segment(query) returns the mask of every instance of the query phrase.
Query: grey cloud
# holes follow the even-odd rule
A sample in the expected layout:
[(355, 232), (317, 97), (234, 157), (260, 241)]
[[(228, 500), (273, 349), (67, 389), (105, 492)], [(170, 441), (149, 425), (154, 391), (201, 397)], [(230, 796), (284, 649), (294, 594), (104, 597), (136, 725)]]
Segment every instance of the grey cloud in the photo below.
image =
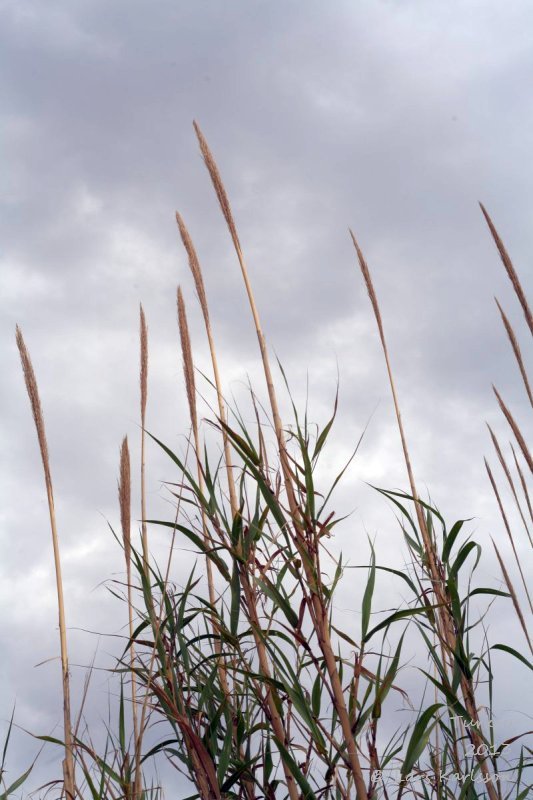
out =
[[(4, 457), (2, 519), (2, 612), (8, 620), (3, 640), (1, 716), (7, 715), (13, 695), (30, 697), (19, 704), (20, 723), (43, 732), (58, 719), (58, 687), (53, 665), (40, 668), (38, 683), (27, 666), (52, 655), (55, 618), (41, 471), (14, 343), (14, 323), (22, 324), (40, 382), (58, 498), (71, 626), (106, 630), (111, 601), (97, 584), (122, 568), (105, 520), (114, 521), (119, 438), (127, 431), (137, 447), (137, 316), (139, 299), (147, 310), (152, 350), (149, 427), (178, 447), (187, 428), (175, 316), (175, 286), (184, 283), (199, 367), (209, 367), (188, 270), (172, 216), (176, 207), (184, 214), (201, 257), (228, 389), (242, 398), (247, 371), (262, 387), (253, 332), (235, 258), (193, 136), (191, 121), (197, 117), (215, 153), (230, 194), (270, 343), (291, 375), (294, 392), (302, 399), (309, 368), (312, 405), (323, 420), (331, 406), (338, 362), (341, 379), (341, 411), (335, 452), (344, 456), (379, 403), (338, 508), (357, 509), (339, 544), (359, 558), (366, 525), (396, 558), (394, 519), (362, 482), (406, 486), (377, 335), (347, 230), (352, 225), (370, 264), (380, 299), (419, 479), (452, 517), (478, 515), (480, 534), (501, 532), (481, 460), (490, 449), (484, 419), (494, 422), (504, 442), (507, 435), (489, 386), (496, 381), (525, 427), (529, 410), (492, 298), (497, 293), (520, 333), (525, 356), (532, 356), (521, 316), (476, 202), (484, 200), (509, 248), (526, 288), (530, 288), (531, 131), (532, 10), (528, 3), (471, 2), (463, 4), (387, 3), (109, 3), (105, 2), (4, 3), (1, 10), (2, 116), (5, 161), (0, 222), (5, 303), (2, 323)], [(168, 462), (151, 451), (151, 503), (165, 511), (160, 482), (171, 475)], [(87, 663), (94, 641), (73, 633), (76, 661)], [(18, 591), (33, 595), (24, 608), (10, 611)], [(110, 627), (118, 631), (123, 623), (118, 608)], [(499, 575), (491, 556), (486, 571)]]

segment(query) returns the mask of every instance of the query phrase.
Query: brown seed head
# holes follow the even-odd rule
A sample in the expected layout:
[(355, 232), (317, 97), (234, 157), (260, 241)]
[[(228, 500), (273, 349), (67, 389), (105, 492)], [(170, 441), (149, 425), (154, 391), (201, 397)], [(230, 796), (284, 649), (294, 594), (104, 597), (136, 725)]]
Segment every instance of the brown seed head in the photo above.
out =
[(31, 360), (20, 329), (17, 325), (16, 330), (16, 340), (20, 355), (26, 388), (29, 397), (37, 434), (47, 485), (51, 485), (51, 477), (49, 463), (49, 455), (44, 423), (44, 419), (39, 395), (37, 382)]
[(221, 209), (231, 234), (236, 249), (240, 252), (241, 248), (229, 201), (219, 170), (205, 138), (197, 122), (193, 120), (193, 126), (199, 142), (201, 152), (212, 181)]
[(181, 289), (182, 288), (178, 286), (177, 295), (178, 321), (182, 352), (183, 366), (187, 396), (192, 426), (194, 430), (197, 430), (197, 421), (196, 400), (194, 370), (191, 345), (186, 313), (185, 305)]
[(179, 212), (176, 212), (176, 218), (182, 241), (188, 256), (189, 264), (193, 277), (200, 304), (206, 325), (209, 325), (209, 317), (207, 301), (204, 283), (201, 269), (195, 248), (187, 228)]
[(357, 255), (360, 267), (366, 286), (367, 290), (372, 306), (378, 327), (379, 332), (382, 343), (385, 343), (383, 326), (379, 306), (368, 266), (361, 250), (352, 230), (349, 230)]

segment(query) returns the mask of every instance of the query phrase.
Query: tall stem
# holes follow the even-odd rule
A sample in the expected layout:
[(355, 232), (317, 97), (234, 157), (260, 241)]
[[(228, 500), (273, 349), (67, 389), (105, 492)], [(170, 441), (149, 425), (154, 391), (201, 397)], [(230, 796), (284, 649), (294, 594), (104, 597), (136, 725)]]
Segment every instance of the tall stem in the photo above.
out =
[(149, 556), (148, 549), (146, 502), (145, 459), (145, 431), (146, 411), (148, 388), (148, 331), (144, 311), (142, 305), (140, 307), (140, 400), (141, 422), (141, 514), (142, 518), (141, 522), (142, 540), (143, 563), (146, 577), (149, 578)]
[[(387, 370), (407, 473), (424, 547), (428, 567), (428, 571), (437, 603), (437, 618), (440, 624), (439, 637), (443, 651), (443, 663), (453, 669), (453, 660), (457, 644), (453, 617), (450, 611), (450, 600), (445, 586), (443, 570), (436, 553), (434, 544), (431, 538), (417, 491), (395, 385), (377, 297), (367, 263), (352, 231), (351, 236), (375, 316)], [(472, 722), (479, 723), (479, 718), (472, 681), (462, 674), (460, 683), (465, 706)], [(476, 755), (481, 772), (486, 780), (487, 790), (491, 800), (499, 800), (492, 781), (492, 776), (487, 766), (487, 756)], [(476, 752), (486, 752), (481, 746), (483, 742), (474, 724), (470, 729)], [(444, 646), (446, 650), (447, 659), (444, 658)]]
[(35, 373), (21, 332), (17, 325), (16, 338), (21, 360), (25, 382), (32, 410), (43, 465), (52, 539), (58, 607), (62, 677), (65, 754), (63, 765), (64, 787), (68, 800), (74, 800), (76, 792), (71, 719), (70, 688), (67, 637), (60, 553), (50, 463), (44, 421)]
[[(268, 355), (266, 343), (231, 208), (218, 168), (207, 143), (198, 125), (194, 123), (195, 130), (206, 166), (208, 170), (223, 214), (231, 236), (240, 267), (256, 331), (273, 419), (285, 489), (294, 528), (297, 547), (305, 547), (300, 510), (297, 503), (279, 408)], [(367, 800), (367, 792), (355, 741), (331, 643), (328, 620), (322, 600), (318, 593), (316, 578), (306, 558), (302, 559), (311, 594), (314, 620), (318, 639), (326, 664), (335, 705), (339, 718), (345, 741), (358, 800)]]

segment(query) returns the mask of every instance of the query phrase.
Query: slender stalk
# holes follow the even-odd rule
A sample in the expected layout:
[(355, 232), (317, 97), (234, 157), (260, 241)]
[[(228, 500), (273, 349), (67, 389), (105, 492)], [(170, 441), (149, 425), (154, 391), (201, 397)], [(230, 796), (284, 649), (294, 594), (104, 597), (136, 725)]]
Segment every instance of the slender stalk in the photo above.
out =
[[(240, 512), (231, 461), (230, 445), (226, 430), (227, 418), (214, 340), (202, 272), (193, 242), (180, 214), (176, 212), (176, 218), (183, 244), (187, 253), (204, 320), (209, 347), (215, 383), (220, 420), (222, 424), (222, 434), (231, 510), (233, 520)], [(250, 618), (252, 630), (262, 673), (267, 679), (271, 679), (272, 673), (264, 643), (259, 635), (260, 625), (255, 596), (248, 574), (245, 570), (240, 570), (240, 580)], [(277, 737), (287, 745), (287, 736), (283, 722), (273, 698), (269, 687), (267, 687), (267, 703), (270, 717)], [(253, 784), (247, 782), (247, 793), (250, 798), (255, 794)], [(293, 784), (293, 778), (285, 768), (285, 774), (287, 781)]]
[(187, 253), (204, 321), (211, 359), (217, 396), (219, 415), (222, 425), (222, 435), (231, 511), (233, 519), (239, 511), (235, 483), (231, 463), (231, 454), (229, 441), (226, 430), (227, 422), (227, 415), (221, 387), (221, 382), (216, 353), (203, 277), (197, 254), (188, 231), (180, 214), (176, 211), (176, 218), (183, 244)]
[[(196, 399), (196, 393), (193, 358), (185, 305), (181, 289), (178, 286), (177, 297), (178, 321), (182, 352), (183, 366), (188, 403), (194, 442), (197, 468), (198, 484), (203, 495), (205, 487), (200, 458), (200, 445)], [(206, 570), (210, 603), (214, 608), (216, 604), (216, 594), (214, 583), (211, 560), (206, 555)], [(206, 547), (210, 546), (212, 540), (209, 533), (207, 519), (204, 508), (201, 512), (203, 536)], [(219, 649), (220, 649), (220, 642), (216, 641)], [(217, 633), (215, 625), (215, 633)]]
[[(180, 287), (178, 287), (177, 297), (178, 317), (185, 381), (196, 456), (198, 484), (201, 492), (204, 493), (204, 480), (200, 458), (200, 443), (198, 425), (193, 357), (185, 305)], [(226, 464), (227, 469), (232, 513), (233, 519), (239, 510), (236, 506), (236, 492), (229, 457), (229, 447), (225, 433), (224, 440)], [(223, 660), (219, 660), (219, 675), (223, 692), (229, 709), (233, 704), (227, 673)], [(217, 600), (215, 589), (211, 561), (206, 555), (206, 568), (210, 603), (214, 608)], [(207, 546), (211, 541), (209, 534), (206, 514), (203, 507), (201, 511), (204, 540)], [(215, 638), (215, 652), (220, 655), (221, 651), (220, 631), (214, 619), (212, 625)], [(225, 411), (220, 389), (220, 379), (216, 368), (217, 393), (219, 405), (219, 412), (222, 406), (221, 418), (225, 421)], [(210, 347), (214, 353), (214, 346), (209, 321), (205, 291), (202, 296), (205, 309), (204, 318), (209, 326)], [(251, 799), (254, 795), (253, 782), (246, 782), (247, 796)], [(233, 737), (236, 744), (238, 740), (238, 735), (235, 723), (233, 721)], [(244, 761), (245, 755), (241, 748), (241, 757)]]
[(127, 437), (124, 437), (121, 447), (120, 458), (119, 501), (126, 570), (130, 652), (131, 692), (133, 732), (135, 751), (135, 775), (133, 800), (137, 800), (138, 794), (136, 788), (139, 784), (141, 768), (140, 761), (140, 752), (137, 746), (139, 739), (139, 731), (137, 701), (137, 682), (135, 668), (134, 623), (134, 613), (132, 595), (131, 542), (131, 476), (130, 457)]
[(286, 490), (291, 510), (295, 510), (298, 515), (297, 505), (293, 487), (284, 434), (273, 380), (268, 355), (267, 347), (241, 246), (228, 197), (215, 161), (206, 141), (197, 123), (193, 122), (194, 127), (205, 163), (209, 173), (223, 214), (229, 230), (239, 263), (257, 335), (273, 418), (275, 431), (279, 446), (282, 469), (285, 478)]
[[(139, 330), (140, 340), (140, 410), (141, 434), (141, 533), (144, 576), (149, 580), (149, 558), (147, 528), (146, 487), (145, 430), (147, 398), (148, 394), (148, 330), (144, 310), (140, 303), (140, 326)], [(144, 714), (145, 706), (143, 706), (143, 712), (141, 716), (141, 723), (135, 743), (135, 764), (140, 768), (142, 742), (144, 731)], [(142, 795), (142, 777), (140, 769), (136, 769), (133, 790), (135, 800)], [(153, 617), (154, 608), (151, 612)], [(147, 699), (146, 692), (145, 703)]]
[[(164, 582), (164, 590), (160, 600), (157, 617), (154, 613), (151, 617), (155, 624), (154, 640), (147, 672), (146, 691), (142, 704), (139, 739), (136, 753), (140, 756), (143, 736), (146, 729), (148, 709), (149, 690), (155, 686), (153, 679), (157, 648), (160, 641), (160, 628), (158, 622), (161, 618), (164, 610), (165, 594), (169, 581), (176, 531), (174, 527), (172, 535), (166, 567)], [(197, 787), (202, 787), (206, 781), (198, 762), (198, 758), (189, 739), (185, 736), (184, 741), (194, 769), (199, 769), (201, 773), (196, 775)], [(180, 714), (185, 715), (185, 710), (182, 698), (177, 697), (176, 702)], [(175, 519), (175, 525), (177, 525), (181, 506), (181, 493), (177, 505)], [(188, 455), (188, 446), (185, 458), (186, 460)], [(138, 791), (135, 784), (134, 791)]]
[(20, 355), (24, 377), (34, 419), (44, 472), (51, 529), (57, 592), (62, 673), (65, 757), (63, 763), (64, 789), (68, 800), (74, 800), (76, 793), (74, 757), (72, 734), (67, 636), (60, 554), (50, 463), (43, 414), (39, 395), (37, 382), (30, 357), (21, 331), (17, 325), (16, 332), (16, 340)]
[(442, 583), (442, 576), (436, 563), (433, 545), (427, 527), (424, 515), (423, 507), (420, 503), (417, 491), (406, 438), (394, 379), (379, 306), (368, 266), (356, 239), (351, 229), (350, 234), (356, 251), (360, 267), (375, 316), (387, 370), (400, 437), (405, 462), (411, 491), (415, 504), (415, 508), (420, 529), (424, 544), (425, 553), (429, 566), (432, 579), (436, 587)]
[[(416, 486), (405, 434), (386, 341), (377, 297), (367, 263), (351, 229), (350, 233), (357, 255), (359, 264), (375, 316), (384, 355), (407, 472), (420, 530), (422, 537), (429, 575), (439, 608), (436, 617), (439, 621), (439, 639), (448, 652), (448, 665), (452, 668), (452, 661), (456, 648), (456, 637), (453, 616), (450, 610), (450, 600), (445, 587), (444, 572), (428, 529)], [(476, 703), (473, 682), (461, 674), (461, 689), (466, 710), (475, 724), (479, 723), (479, 715)], [(487, 790), (491, 800), (498, 800), (498, 795), (492, 784), (492, 777), (487, 765), (487, 756), (476, 755), (480, 769), (487, 782)], [(477, 752), (485, 752), (478, 747), (483, 743), (475, 726), (470, 731)]]
[(140, 305), (140, 401), (141, 423), (141, 515), (142, 547), (144, 568), (147, 578), (149, 574), (149, 563), (148, 542), (146, 521), (147, 517), (146, 510), (145, 452), (145, 430), (146, 410), (148, 390), (148, 331), (144, 311), (142, 305)]
[[(232, 239), (241, 270), (258, 340), (273, 418), (285, 488), (295, 532), (296, 543), (299, 548), (305, 548), (305, 539), (303, 535), (301, 516), (295, 494), (286, 443), (270, 366), (266, 343), (231, 208), (218, 168), (200, 128), (195, 121), (194, 127), (205, 163), (209, 173), (224, 217)], [(307, 558), (302, 558), (311, 593), (312, 604), (311, 610), (319, 644), (325, 660), (336, 709), (342, 729), (355, 786), (357, 800), (367, 800), (368, 795), (357, 750), (356, 742), (352, 731), (343, 691), (331, 642), (328, 617), (320, 595), (316, 577)]]

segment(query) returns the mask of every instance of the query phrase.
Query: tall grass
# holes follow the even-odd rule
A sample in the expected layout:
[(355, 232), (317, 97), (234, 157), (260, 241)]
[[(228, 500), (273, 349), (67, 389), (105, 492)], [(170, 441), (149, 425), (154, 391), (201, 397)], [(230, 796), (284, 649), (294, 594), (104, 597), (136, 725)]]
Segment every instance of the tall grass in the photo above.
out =
[[(216, 412), (203, 439), (197, 404), (196, 370), (183, 289), (177, 288), (178, 325), (191, 430), (187, 454), (176, 453), (146, 428), (148, 381), (148, 339), (145, 312), (140, 308), (141, 380), (141, 537), (132, 536), (129, 450), (125, 438), (120, 456), (119, 504), (125, 565), (129, 637), (116, 669), (120, 687), (116, 724), (99, 747), (70, 723), (66, 632), (51, 479), (42, 414), (31, 363), (20, 331), (16, 331), (43, 460), (56, 561), (65, 716), (63, 796), (86, 799), (178, 797), (178, 789), (158, 786), (149, 762), (165, 759), (183, 778), (181, 797), (310, 800), (396, 798), (525, 800), (531, 789), (526, 773), (532, 755), (523, 729), (502, 740), (493, 711), (496, 697), (505, 691), (505, 681), (494, 673), (493, 655), (499, 651), (529, 674), (532, 649), (524, 605), (532, 606), (516, 537), (525, 535), (531, 544), (532, 508), (525, 475), (533, 466), (523, 432), (497, 389), (496, 399), (512, 439), (508, 454), (490, 427), (490, 439), (524, 530), (513, 531), (496, 471), (484, 460), (495, 501), (495, 525), (501, 518), (510, 550), (493, 542), (503, 581), (496, 586), (478, 585), (476, 571), (484, 552), (465, 519), (449, 523), (438, 509), (419, 494), (383, 320), (369, 266), (353, 233), (352, 239), (381, 342), (406, 469), (408, 492), (377, 489), (375, 496), (395, 508), (407, 558), (403, 570), (380, 564), (372, 541), (368, 563), (352, 565), (333, 553), (331, 541), (341, 520), (333, 507), (333, 494), (345, 474), (346, 465), (328, 485), (319, 479), (319, 466), (336, 420), (337, 400), (325, 425), (318, 430), (292, 399), (290, 380), (281, 368), (276, 383), (260, 315), (227, 191), (205, 136), (195, 122), (195, 133), (241, 269), (261, 359), (270, 410), (262, 408), (258, 387), (249, 389), (253, 426), (238, 407), (227, 402), (218, 363), (205, 282), (197, 252), (181, 214), (176, 219), (197, 294), (211, 358), (212, 374), (206, 378), (216, 397)], [(172, 519), (147, 518), (145, 452), (148, 442), (167, 453), (171, 473), (168, 484), (176, 505)], [(488, 617), (495, 603), (516, 616), (523, 636), (523, 649), (488, 640)], [(334, 600), (345, 578), (358, 582), (361, 593), (360, 623), (342, 623)], [(172, 551), (183, 540), (201, 557), (180, 589), (171, 582)], [(531, 313), (518, 276), (487, 211), (482, 210), (531, 331)], [(149, 525), (169, 531), (169, 556), (164, 570), (151, 558), (148, 547)], [(518, 337), (497, 300), (503, 325), (529, 400), (531, 391)], [(377, 610), (381, 579), (397, 587), (398, 605), (386, 612)], [(407, 668), (414, 660), (419, 688), (405, 688)], [(279, 392), (287, 394), (291, 419), (281, 420)]]

